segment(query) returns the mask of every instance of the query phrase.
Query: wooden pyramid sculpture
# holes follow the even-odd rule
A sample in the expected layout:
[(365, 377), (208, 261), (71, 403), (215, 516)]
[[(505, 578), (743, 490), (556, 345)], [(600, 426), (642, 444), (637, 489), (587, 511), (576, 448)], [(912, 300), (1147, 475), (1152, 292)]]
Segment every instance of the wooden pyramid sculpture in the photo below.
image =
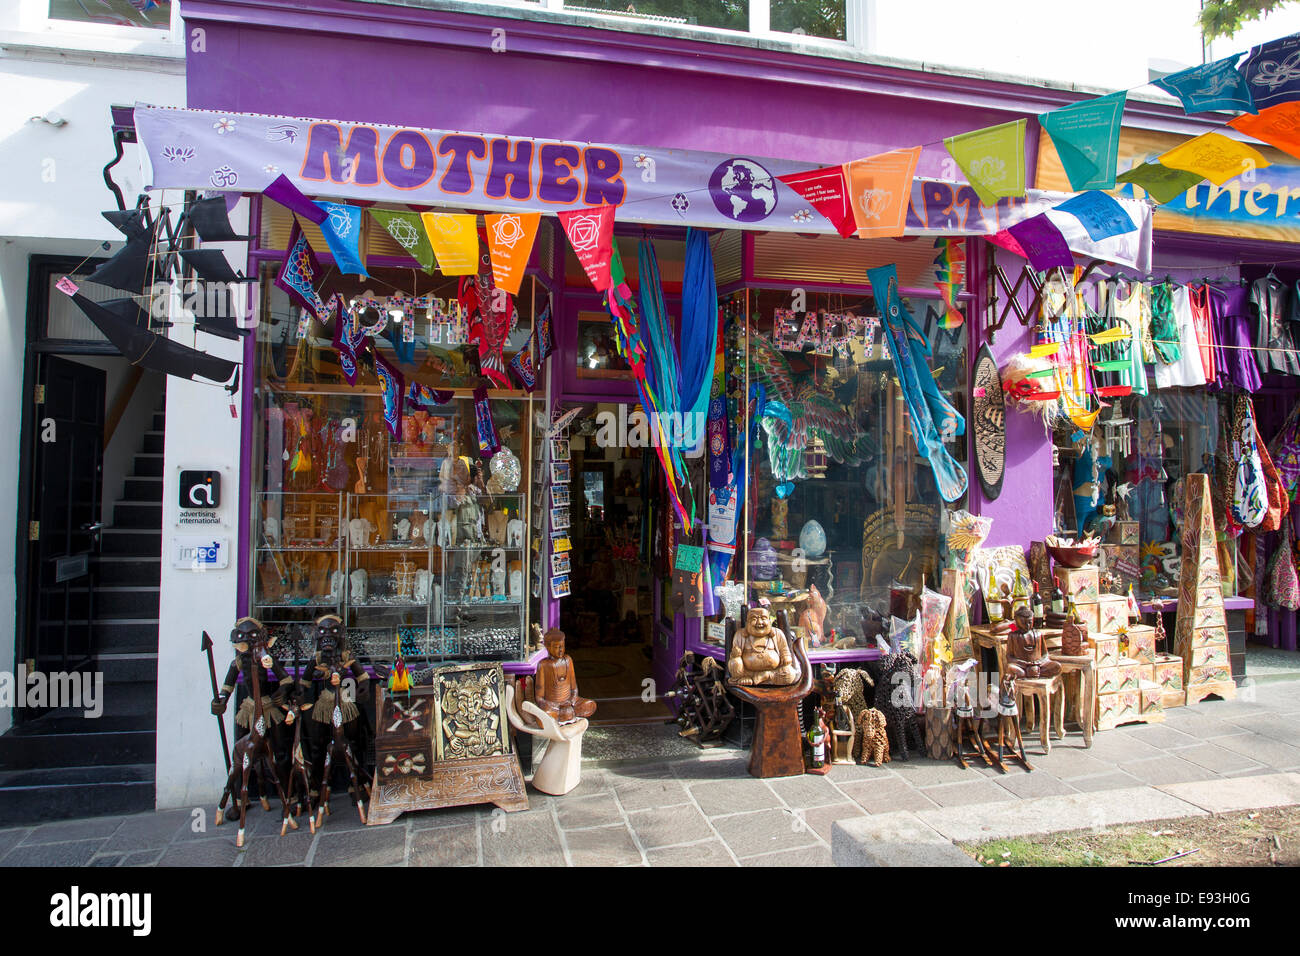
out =
[(1189, 474), (1185, 481), (1185, 517), (1183, 528), (1181, 577), (1176, 627), (1176, 653), (1183, 658), (1186, 701), (1189, 706), (1212, 694), (1226, 700), (1235, 698), (1235, 685), (1231, 676), (1228, 641), (1211, 501), (1209, 478), (1204, 474)]

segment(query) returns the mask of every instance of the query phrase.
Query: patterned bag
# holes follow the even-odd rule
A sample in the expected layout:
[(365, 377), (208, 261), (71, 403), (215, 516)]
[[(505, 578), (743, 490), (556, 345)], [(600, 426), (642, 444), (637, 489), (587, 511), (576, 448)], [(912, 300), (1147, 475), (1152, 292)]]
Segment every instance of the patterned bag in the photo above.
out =
[(1268, 508), (1266, 515), (1257, 528), (1259, 532), (1275, 531), (1281, 528), (1289, 511), (1290, 505), (1285, 486), (1256, 427), (1255, 432), (1255, 444), (1260, 458), (1267, 498)]
[(1300, 577), (1297, 572), (1291, 538), (1291, 522), (1286, 522), (1283, 526), (1283, 534), (1270, 560), (1265, 587), (1265, 602), (1272, 607), (1293, 611), (1300, 610)]
[(1268, 495), (1264, 480), (1262, 462), (1256, 445), (1253, 409), (1249, 400), (1245, 395), (1239, 395), (1237, 401), (1237, 414), (1234, 422), (1237, 437), (1233, 444), (1233, 459), (1237, 461), (1234, 477), (1232, 500), (1232, 518), (1244, 528), (1256, 528), (1268, 514)]
[(1294, 503), (1300, 491), (1300, 405), (1296, 406), (1269, 446), (1269, 450), (1288, 499)]

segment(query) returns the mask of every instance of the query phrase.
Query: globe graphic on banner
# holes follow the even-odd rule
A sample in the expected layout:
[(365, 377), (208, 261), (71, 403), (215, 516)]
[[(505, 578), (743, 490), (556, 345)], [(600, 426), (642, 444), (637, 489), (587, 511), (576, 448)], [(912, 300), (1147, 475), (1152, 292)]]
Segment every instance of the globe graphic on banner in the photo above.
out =
[(712, 173), (709, 184), (710, 194), (716, 207), (721, 214), (735, 221), (750, 223), (762, 220), (773, 212), (777, 201), (775, 180), (765, 168), (750, 159), (733, 158), (722, 162)]

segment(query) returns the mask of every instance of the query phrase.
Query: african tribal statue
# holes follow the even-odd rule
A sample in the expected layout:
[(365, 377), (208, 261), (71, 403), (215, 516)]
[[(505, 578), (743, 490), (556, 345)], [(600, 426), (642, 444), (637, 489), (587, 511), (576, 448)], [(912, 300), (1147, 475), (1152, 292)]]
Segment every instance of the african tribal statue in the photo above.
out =
[(1006, 674), (1004, 680), (1051, 678), (1061, 672), (1061, 664), (1049, 657), (1044, 636), (1040, 630), (1034, 628), (1031, 608), (1022, 605), (1015, 610), (1015, 629), (1008, 633), (1006, 641)]
[(356, 800), (361, 823), (366, 823), (365, 799), (366, 795), (365, 772), (361, 763), (354, 754), (346, 733), (346, 725), (357, 718), (360, 710), (344, 691), (344, 678), (356, 681), (356, 697), (361, 699), (369, 689), (369, 676), (348, 651), (345, 627), (336, 615), (325, 615), (317, 621), (317, 653), (312, 672), (313, 679), (320, 679), (324, 683), (312, 711), (313, 720), (328, 727), (329, 739), (324, 748), (318, 805), (316, 811), (316, 827), (323, 826), (325, 814), (330, 813), (329, 801), (333, 768), (336, 762), (341, 762), (347, 771), (350, 789)]
[[(239, 620), (231, 633), (231, 641), (238, 655), (220, 696), (212, 701), (211, 708), (214, 714), (224, 714), (238, 672), (242, 669), (249, 684), (249, 697), (236, 715), (236, 722), (250, 730), (246, 735), (237, 740), (232, 750), (232, 767), (214, 818), (214, 825), (222, 825), (227, 800), (237, 793), (236, 799), (239, 809), (239, 827), (235, 845), (242, 849), (245, 839), (246, 815), (249, 799), (248, 788), (250, 772), (256, 771), (263, 810), (269, 810), (267, 778), (273, 782), (281, 800), (283, 816), (295, 830), (298, 824), (289, 818), (288, 802), (275, 767), (274, 757), (268, 736), (271, 720), (268, 712), (273, 706), (279, 714), (276, 724), (283, 720), (283, 712), (271, 697), (262, 696), (261, 678), (263, 669), (270, 670), (282, 679), (276, 696), (281, 696), (291, 685), (284, 670), (269, 653), (271, 644), (260, 621), (248, 616)], [(245, 723), (240, 723), (239, 715), (245, 713), (245, 705), (249, 708)]]
[(305, 722), (301, 717), (301, 713), (309, 709), (311, 705), (294, 703), (286, 710), (285, 723), (293, 728), (285, 808), (280, 835), (285, 835), (287, 828), (292, 825), (294, 829), (299, 828), (289, 813), (289, 804), (293, 803), (293, 815), (297, 816), (305, 809), (310, 830), (314, 835), (316, 827), (312, 804), (312, 793), (308, 765), (302, 746), (302, 727)]
[(773, 624), (768, 608), (759, 606), (750, 609), (744, 626), (736, 630), (727, 663), (727, 673), (730, 684), (745, 686), (788, 686), (800, 681), (799, 663), (794, 659), (787, 636)]
[(1005, 773), (1006, 768), (1003, 762), (1005, 750), (1009, 746), (1011, 755), (1019, 760), (1028, 772), (1034, 769), (1027, 759), (1024, 748), (1019, 722), (1019, 715), (1015, 692), (1015, 681), (1011, 674), (1003, 675), (998, 702), (996, 706), (998, 723), (996, 752), (989, 746), (990, 753), (998, 770)]
[(536, 677), (535, 704), (542, 710), (561, 723), (592, 716), (596, 709), (596, 702), (579, 697), (573, 659), (565, 653), (565, 636), (562, 630), (554, 628), (547, 631), (543, 639), (548, 655), (538, 666)]
[(975, 747), (975, 754), (982, 758), (987, 766), (991, 766), (992, 762), (983, 740), (980, 723), (980, 718), (973, 700), (969, 682), (963, 678), (957, 680), (953, 687), (953, 718), (956, 723), (956, 735), (955, 754), (957, 762), (962, 769), (967, 769), (965, 742), (968, 735)]

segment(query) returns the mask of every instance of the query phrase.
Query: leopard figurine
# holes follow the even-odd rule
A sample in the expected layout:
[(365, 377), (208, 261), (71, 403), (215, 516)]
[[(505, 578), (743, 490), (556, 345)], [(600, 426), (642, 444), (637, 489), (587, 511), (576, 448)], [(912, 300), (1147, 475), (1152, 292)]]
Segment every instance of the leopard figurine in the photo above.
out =
[(855, 762), (860, 762), (858, 737), (855, 720), (867, 707), (864, 685), (869, 685), (871, 680), (866, 673), (855, 668), (846, 668), (835, 675), (833, 682), (835, 701), (835, 730), (850, 731), (853, 751), (852, 756)]
[(870, 762), (877, 767), (891, 760), (885, 715), (878, 709), (872, 708), (862, 710), (857, 717), (858, 732), (854, 741), (855, 757), (858, 763)]

